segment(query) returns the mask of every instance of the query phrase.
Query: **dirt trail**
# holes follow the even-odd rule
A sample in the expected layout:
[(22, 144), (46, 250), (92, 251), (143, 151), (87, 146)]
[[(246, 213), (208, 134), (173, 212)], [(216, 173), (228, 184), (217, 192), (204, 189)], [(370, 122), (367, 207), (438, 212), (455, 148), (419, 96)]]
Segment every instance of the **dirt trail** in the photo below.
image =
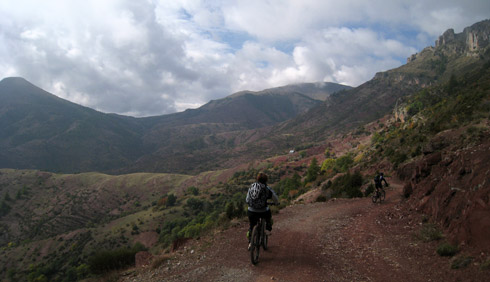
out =
[(213, 239), (205, 238), (192, 242), (175, 254), (173, 258), (156, 269), (139, 269), (127, 271), (120, 281), (322, 281), (488, 281), (489, 271), (482, 272), (474, 265), (458, 270), (450, 270), (450, 258), (440, 257), (435, 252), (438, 242), (425, 243), (417, 240), (413, 235), (420, 227), (421, 215), (409, 211), (400, 201), (401, 184), (393, 183), (387, 191), (387, 200), (381, 204), (373, 204), (370, 198), (332, 200), (325, 203), (317, 203), (291, 206), (284, 209), (274, 216), (274, 230), (270, 239), (268, 251), (261, 251), (259, 264), (255, 266), (251, 265), (245, 237), (248, 222), (242, 222), (237, 226), (216, 234)]

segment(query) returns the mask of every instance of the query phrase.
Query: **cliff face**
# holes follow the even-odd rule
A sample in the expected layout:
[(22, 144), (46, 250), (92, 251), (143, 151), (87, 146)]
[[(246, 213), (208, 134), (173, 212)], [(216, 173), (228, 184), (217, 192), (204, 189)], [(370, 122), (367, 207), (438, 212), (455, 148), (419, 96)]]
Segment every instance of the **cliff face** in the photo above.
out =
[(485, 20), (464, 29), (462, 33), (455, 34), (453, 29), (449, 29), (440, 36), (435, 42), (436, 48), (442, 46), (452, 44), (462, 45), (464, 48), (463, 52), (468, 53), (477, 52), (487, 47), (489, 42), (490, 28), (490, 20)]
[[(457, 55), (478, 56), (479, 53), (484, 51), (489, 45), (490, 29), (490, 20), (484, 20), (464, 29), (462, 33), (455, 33), (453, 29), (449, 29), (442, 34), (435, 42), (435, 49), (439, 49), (445, 53), (453, 54)], [(407, 58), (407, 64), (413, 61), (417, 58), (418, 54), (414, 54)], [(433, 50), (433, 47), (427, 47)]]

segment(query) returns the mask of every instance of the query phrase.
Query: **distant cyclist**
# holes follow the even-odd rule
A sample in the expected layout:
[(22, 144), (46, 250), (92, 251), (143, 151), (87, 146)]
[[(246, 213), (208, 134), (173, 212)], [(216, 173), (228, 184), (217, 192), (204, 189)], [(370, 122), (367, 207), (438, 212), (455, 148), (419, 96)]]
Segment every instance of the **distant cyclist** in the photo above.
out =
[(246, 197), (246, 201), (248, 205), (248, 209), (247, 213), (249, 218), (249, 229), (247, 233), (247, 238), (249, 242), (249, 249), (250, 247), (250, 235), (252, 232), (253, 228), (257, 223), (260, 218), (265, 218), (266, 222), (266, 230), (271, 231), (272, 229), (272, 215), (270, 210), (267, 204), (267, 199), (272, 199), (276, 205), (277, 204), (280, 203), (276, 194), (267, 184), (268, 178), (265, 173), (260, 172), (257, 177), (257, 181), (252, 184), (249, 189)]
[(381, 172), (382, 173), (377, 173), (374, 179), (375, 184), (376, 192), (379, 192), (379, 189), (383, 189), (382, 184), (383, 180), (384, 181), (387, 188), (389, 185), (384, 177), (383, 173)]

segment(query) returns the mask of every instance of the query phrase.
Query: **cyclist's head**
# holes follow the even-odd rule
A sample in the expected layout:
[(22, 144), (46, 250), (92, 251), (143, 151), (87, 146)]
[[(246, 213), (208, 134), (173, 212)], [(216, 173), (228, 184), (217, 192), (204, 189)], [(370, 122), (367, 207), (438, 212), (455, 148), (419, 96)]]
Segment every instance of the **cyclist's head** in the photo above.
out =
[(266, 184), (268, 180), (268, 178), (266, 174), (262, 172), (260, 172), (257, 176), (257, 181), (260, 183)]
[(380, 176), (383, 176), (383, 172), (382, 173), (381, 171)]

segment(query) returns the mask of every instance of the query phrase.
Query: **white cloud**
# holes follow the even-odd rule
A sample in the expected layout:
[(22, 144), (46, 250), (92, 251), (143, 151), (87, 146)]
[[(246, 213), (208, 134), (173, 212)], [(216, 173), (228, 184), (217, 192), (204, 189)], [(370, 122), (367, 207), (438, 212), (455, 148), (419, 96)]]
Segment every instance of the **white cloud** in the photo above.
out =
[(106, 112), (143, 116), (169, 113), (201, 105), (212, 99), (220, 98), (241, 90), (259, 90), (296, 82), (330, 81), (356, 86), (371, 78), (376, 72), (389, 69), (404, 63), (406, 57), (433, 42), (446, 28), (454, 28), (456, 32), (490, 15), (490, 4), (486, 1), (459, 1), (455, 0), (415, 1), (307, 0), (202, 1), (198, 0), (164, 1), (151, 0), (141, 1), (120, 0), (112, 1), (17, 0), (0, 2), (0, 78), (8, 76), (22, 76), (39, 86), (64, 98)]

